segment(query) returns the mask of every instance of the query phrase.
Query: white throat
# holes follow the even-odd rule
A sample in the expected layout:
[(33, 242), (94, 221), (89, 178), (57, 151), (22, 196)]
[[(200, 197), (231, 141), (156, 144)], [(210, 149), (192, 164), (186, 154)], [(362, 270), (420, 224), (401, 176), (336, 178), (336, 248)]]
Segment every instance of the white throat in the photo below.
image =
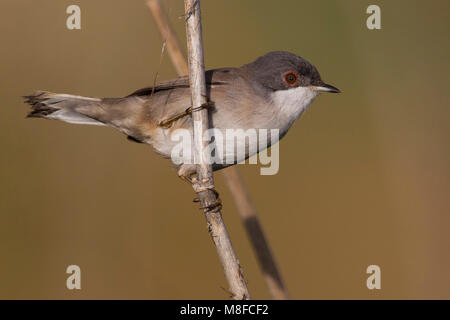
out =
[(280, 90), (272, 93), (272, 100), (277, 111), (279, 115), (280, 120), (287, 121), (284, 125), (288, 126), (284, 129), (287, 129), (291, 126), (293, 122), (299, 118), (302, 113), (306, 110), (313, 100), (318, 94), (317, 91), (309, 87), (297, 87), (297, 88), (285, 90)]

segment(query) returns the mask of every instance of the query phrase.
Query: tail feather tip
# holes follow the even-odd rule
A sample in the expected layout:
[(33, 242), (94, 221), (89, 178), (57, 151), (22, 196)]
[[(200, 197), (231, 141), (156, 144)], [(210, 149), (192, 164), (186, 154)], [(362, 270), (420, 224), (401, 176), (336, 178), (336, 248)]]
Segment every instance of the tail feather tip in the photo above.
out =
[(41, 117), (45, 117), (50, 114), (58, 110), (57, 108), (52, 107), (46, 103), (47, 98), (50, 93), (45, 91), (36, 91), (34, 94), (28, 95), (23, 96), (24, 102), (30, 105), (31, 109), (27, 115), (26, 118)]

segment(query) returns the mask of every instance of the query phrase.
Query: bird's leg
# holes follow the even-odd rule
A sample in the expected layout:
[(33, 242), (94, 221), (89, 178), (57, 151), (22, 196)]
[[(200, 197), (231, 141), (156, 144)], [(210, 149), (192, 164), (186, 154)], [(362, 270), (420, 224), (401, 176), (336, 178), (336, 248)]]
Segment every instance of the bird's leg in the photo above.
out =
[(195, 183), (196, 175), (196, 167), (197, 166), (193, 165), (182, 164), (178, 169), (177, 174), (182, 180), (187, 182), (191, 184)]
[[(178, 177), (184, 181), (190, 183), (188, 184), (194, 185), (197, 183), (197, 179), (196, 174), (197, 174), (195, 165), (188, 165), (184, 164), (179, 167), (179, 168), (177, 172)], [(193, 202), (198, 202), (200, 201), (197, 197), (193, 199)]]

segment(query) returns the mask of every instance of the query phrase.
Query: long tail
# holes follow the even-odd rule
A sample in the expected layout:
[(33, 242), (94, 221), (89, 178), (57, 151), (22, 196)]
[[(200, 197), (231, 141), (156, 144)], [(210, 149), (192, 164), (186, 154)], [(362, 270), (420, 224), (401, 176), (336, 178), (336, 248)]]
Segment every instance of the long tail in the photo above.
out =
[(27, 116), (28, 117), (37, 117), (60, 120), (70, 123), (78, 124), (97, 125), (106, 125), (105, 123), (99, 120), (103, 111), (101, 107), (102, 99), (93, 98), (64, 94), (59, 94), (43, 91), (39, 91), (29, 96), (24, 96), (25, 102), (31, 105), (31, 110)]

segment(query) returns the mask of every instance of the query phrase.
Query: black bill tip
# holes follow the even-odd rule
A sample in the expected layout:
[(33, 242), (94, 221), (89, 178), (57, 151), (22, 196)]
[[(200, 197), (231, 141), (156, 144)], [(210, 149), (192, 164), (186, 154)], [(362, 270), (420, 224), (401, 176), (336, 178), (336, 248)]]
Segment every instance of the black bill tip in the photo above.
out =
[(337, 88), (331, 85), (327, 84), (323, 84), (321, 85), (316, 87), (316, 88), (318, 91), (334, 93), (341, 93), (341, 91)]

